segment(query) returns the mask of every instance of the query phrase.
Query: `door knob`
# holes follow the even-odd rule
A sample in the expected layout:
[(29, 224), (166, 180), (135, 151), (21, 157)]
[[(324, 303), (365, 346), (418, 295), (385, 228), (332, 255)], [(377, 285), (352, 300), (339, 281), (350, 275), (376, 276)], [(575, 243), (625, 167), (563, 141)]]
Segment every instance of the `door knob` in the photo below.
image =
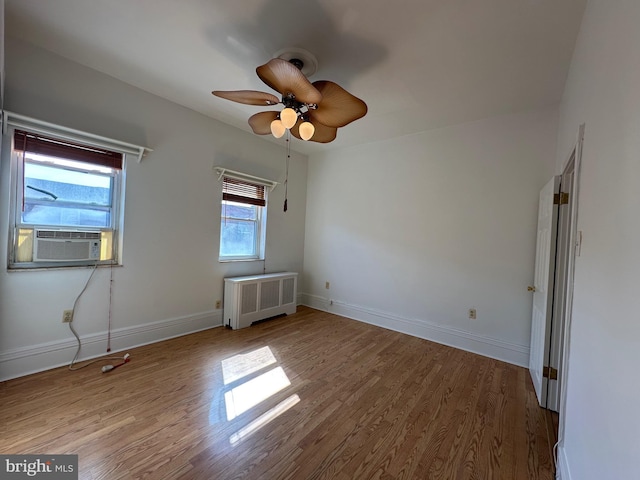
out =
[(536, 290), (535, 286), (528, 286), (527, 289), (530, 292), (535, 292)]

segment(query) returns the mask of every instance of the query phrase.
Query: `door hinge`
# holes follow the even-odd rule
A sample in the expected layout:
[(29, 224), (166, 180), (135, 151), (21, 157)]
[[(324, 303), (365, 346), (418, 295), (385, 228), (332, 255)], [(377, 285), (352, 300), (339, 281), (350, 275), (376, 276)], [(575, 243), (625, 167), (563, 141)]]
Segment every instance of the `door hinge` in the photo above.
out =
[(558, 372), (556, 368), (550, 367), (543, 367), (543, 376), (544, 378), (548, 378), (551, 380), (557, 380), (558, 376)]
[(569, 194), (565, 192), (561, 192), (557, 194), (554, 194), (554, 205), (564, 205), (569, 203)]

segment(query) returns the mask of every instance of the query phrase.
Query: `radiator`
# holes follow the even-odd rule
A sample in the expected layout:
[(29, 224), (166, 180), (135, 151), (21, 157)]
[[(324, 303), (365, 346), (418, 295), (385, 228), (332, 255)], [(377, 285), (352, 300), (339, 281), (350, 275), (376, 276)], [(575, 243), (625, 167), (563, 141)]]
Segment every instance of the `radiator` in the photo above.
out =
[(223, 312), (225, 325), (229, 326), (233, 329), (248, 327), (254, 322), (283, 314), (292, 314), (296, 312), (297, 296), (297, 272), (284, 272), (271, 274), (224, 278), (224, 307)]

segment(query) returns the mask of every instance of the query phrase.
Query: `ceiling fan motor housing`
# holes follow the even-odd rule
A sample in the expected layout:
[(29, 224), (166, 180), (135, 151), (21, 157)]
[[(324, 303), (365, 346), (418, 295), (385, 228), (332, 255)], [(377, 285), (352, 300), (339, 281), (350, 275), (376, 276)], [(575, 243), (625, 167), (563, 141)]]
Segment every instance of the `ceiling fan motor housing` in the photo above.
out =
[(304, 61), (301, 60), (297, 58), (292, 58), (288, 61), (300, 70), (302, 71), (304, 66)]
[(289, 93), (283, 96), (282, 100), (283, 106), (291, 108), (302, 114), (306, 114), (309, 110), (318, 108), (316, 104), (308, 104), (298, 101), (293, 93)]
[[(301, 48), (291, 47), (287, 47), (276, 52), (273, 56), (275, 58), (279, 58), (290, 62), (300, 69), (306, 77), (310, 77), (315, 74), (318, 68), (318, 62), (316, 57), (309, 51)], [(293, 62), (300, 62), (300, 64)]]

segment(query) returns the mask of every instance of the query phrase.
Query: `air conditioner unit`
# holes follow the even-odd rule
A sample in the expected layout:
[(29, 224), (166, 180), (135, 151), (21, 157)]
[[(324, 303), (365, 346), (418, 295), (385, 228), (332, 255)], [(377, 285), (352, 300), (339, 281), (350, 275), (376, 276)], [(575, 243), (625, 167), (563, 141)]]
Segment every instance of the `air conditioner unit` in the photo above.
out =
[(53, 230), (46, 230), (36, 229), (35, 232), (33, 258), (33, 262), (61, 262), (91, 260), (99, 260), (101, 248), (101, 232), (89, 231)]

